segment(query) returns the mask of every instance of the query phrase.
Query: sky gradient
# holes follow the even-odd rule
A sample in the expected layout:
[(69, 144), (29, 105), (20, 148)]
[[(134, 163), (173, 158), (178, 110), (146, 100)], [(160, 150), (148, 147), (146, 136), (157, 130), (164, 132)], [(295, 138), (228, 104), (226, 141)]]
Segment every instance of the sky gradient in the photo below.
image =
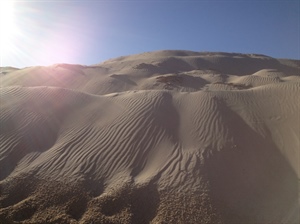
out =
[[(57, 63), (65, 63), (91, 65), (96, 64), (108, 59), (120, 56), (157, 50), (172, 49), (200, 51), (251, 53), (263, 54), (277, 58), (285, 58), (300, 59), (300, 1), (287, 0), (277, 1), (250, 1), (245, 0), (233, 1), (168, 1), (164, 0), (156, 1), (129, 1), (112, 1), (28, 1), (14, 1), (13, 16), (14, 29), (9, 36), (9, 41), (4, 38), (1, 42), (1, 66), (11, 66), (20, 68), (39, 65), (49, 65)], [(6, 32), (4, 23), (1, 22), (1, 36)]]

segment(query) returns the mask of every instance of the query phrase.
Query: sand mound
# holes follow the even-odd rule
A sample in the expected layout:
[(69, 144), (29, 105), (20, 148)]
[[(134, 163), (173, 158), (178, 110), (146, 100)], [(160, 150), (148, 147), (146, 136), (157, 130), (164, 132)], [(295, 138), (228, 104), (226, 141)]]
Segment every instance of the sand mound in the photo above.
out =
[(299, 223), (300, 137), (300, 102), (298, 97), (300, 88), (299, 60), (275, 59), (264, 55), (181, 51), (157, 51), (111, 59), (97, 65), (90, 66), (59, 64), (47, 67), (35, 67), (20, 69), (5, 67), (0, 75), (0, 140), (0, 223), (214, 223), (230, 224), (235, 223)]

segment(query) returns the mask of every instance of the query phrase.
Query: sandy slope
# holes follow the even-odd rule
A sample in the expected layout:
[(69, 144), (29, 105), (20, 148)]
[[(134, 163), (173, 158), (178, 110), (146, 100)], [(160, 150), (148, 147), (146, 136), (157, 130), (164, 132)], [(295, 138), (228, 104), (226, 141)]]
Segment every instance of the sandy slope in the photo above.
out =
[(0, 223), (222, 223), (226, 224), (239, 223), (299, 223), (300, 161), (300, 62), (296, 60), (276, 59), (262, 55), (253, 55), (182, 51), (158, 51), (112, 59), (97, 65), (89, 66), (61, 64), (45, 67), (35, 67), (20, 69), (2, 67), (0, 97)]

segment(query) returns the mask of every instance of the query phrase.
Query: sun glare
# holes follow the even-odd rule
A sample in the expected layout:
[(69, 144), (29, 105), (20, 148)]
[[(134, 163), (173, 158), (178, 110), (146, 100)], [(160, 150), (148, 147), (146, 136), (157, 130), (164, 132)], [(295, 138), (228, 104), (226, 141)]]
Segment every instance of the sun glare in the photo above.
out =
[(15, 32), (16, 31), (15, 27), (14, 18), (14, 1), (5, 0), (1, 0), (0, 3), (0, 40), (1, 54), (5, 53), (10, 49), (13, 42), (12, 40)]

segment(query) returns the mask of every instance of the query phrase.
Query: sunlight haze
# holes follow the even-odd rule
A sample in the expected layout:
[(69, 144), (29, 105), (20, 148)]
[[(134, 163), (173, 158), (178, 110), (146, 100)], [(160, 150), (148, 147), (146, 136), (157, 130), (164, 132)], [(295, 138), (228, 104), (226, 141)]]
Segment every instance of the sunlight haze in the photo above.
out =
[(180, 49), (198, 51), (258, 53), (278, 58), (288, 58), (299, 59), (299, 1), (1, 1), (1, 66), (24, 67), (38, 65), (49, 65), (57, 63), (94, 64), (114, 57), (164, 49)]

